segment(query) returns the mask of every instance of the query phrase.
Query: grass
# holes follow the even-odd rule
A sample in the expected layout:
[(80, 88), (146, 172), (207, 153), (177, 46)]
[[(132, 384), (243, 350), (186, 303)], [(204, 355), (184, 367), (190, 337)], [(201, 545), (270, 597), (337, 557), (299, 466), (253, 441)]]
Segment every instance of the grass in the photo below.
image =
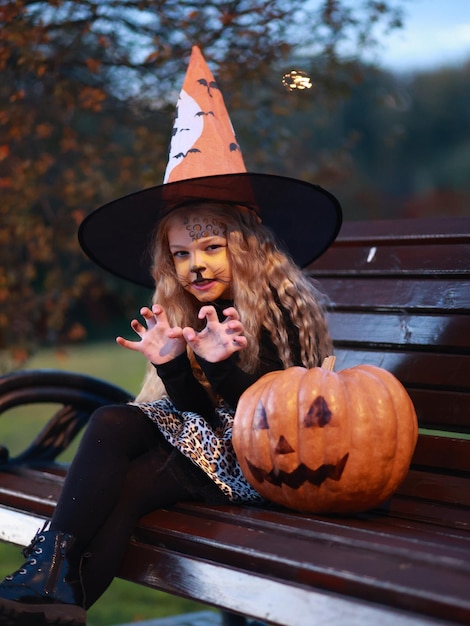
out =
[[(59, 351), (51, 349), (41, 351), (28, 362), (26, 369), (58, 369), (84, 373), (101, 378), (124, 388), (132, 393), (137, 393), (145, 371), (145, 361), (140, 354), (124, 350), (111, 341), (105, 344), (100, 343), (73, 347)], [(167, 616), (207, 609), (204, 605), (149, 589), (116, 578), (103, 596), (88, 612), (88, 626), (106, 626)], [(8, 448), (13, 456), (26, 447), (47, 421), (57, 407), (46, 405), (30, 405), (15, 408), (2, 415), (0, 422), (0, 443)], [(19, 547), (0, 543), (0, 579), (18, 568), (23, 563)], [(69, 461), (73, 453), (73, 448), (61, 460)]]

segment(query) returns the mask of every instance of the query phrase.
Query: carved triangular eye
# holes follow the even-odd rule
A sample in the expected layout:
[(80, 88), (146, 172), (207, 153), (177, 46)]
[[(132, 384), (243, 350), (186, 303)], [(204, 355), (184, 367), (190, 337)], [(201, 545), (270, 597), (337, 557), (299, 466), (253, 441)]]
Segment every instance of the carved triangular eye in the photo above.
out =
[(256, 408), (253, 420), (252, 427), (253, 430), (269, 429), (269, 425), (268, 422), (265, 408), (261, 400), (260, 400)]
[(303, 423), (304, 427), (311, 427), (315, 426), (324, 427), (330, 422), (332, 414), (324, 397), (319, 395), (312, 403), (308, 411), (305, 416)]
[(285, 437), (281, 435), (278, 441), (275, 451), (276, 454), (287, 454), (291, 453), (295, 451), (291, 446)]

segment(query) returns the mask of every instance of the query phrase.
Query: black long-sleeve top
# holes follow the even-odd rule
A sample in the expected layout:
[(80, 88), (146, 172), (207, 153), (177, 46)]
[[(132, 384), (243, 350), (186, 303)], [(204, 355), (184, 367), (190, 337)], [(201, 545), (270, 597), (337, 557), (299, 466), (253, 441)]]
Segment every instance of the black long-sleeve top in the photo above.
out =
[[(220, 362), (212, 363), (196, 356), (197, 361), (210, 384), (214, 393), (222, 398), (231, 408), (235, 409), (241, 394), (260, 377), (268, 372), (283, 369), (283, 365), (278, 353), (277, 347), (273, 343), (267, 330), (262, 328), (259, 357), (259, 365), (254, 373), (248, 373), (242, 370), (239, 365), (238, 352)], [(177, 409), (181, 411), (192, 411), (204, 416), (210, 423), (215, 417), (215, 408), (213, 400), (205, 387), (195, 378), (189, 358), (185, 352), (169, 362), (164, 364), (155, 366), (158, 374), (162, 381), (169, 397)], [(301, 365), (300, 358), (300, 349), (297, 332), (288, 316), (288, 333), (290, 341), (294, 364)], [(232, 304), (224, 303), (223, 307), (216, 307), (220, 318), (220, 310)]]

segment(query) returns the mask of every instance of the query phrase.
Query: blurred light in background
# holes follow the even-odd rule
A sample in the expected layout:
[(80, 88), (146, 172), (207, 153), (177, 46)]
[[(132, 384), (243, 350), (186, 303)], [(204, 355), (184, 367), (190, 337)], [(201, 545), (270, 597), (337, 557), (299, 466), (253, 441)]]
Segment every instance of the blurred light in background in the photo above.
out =
[(306, 72), (299, 70), (293, 70), (288, 73), (284, 74), (282, 78), (282, 83), (288, 91), (301, 90), (309, 89), (313, 86), (310, 78)]

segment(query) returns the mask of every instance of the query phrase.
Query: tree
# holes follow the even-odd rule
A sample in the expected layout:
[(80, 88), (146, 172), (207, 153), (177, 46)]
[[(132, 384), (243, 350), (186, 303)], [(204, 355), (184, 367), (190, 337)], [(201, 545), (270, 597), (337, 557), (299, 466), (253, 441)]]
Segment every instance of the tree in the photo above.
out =
[[(373, 67), (363, 66), (362, 79), (329, 115), (325, 115), (321, 128), (323, 133), (318, 132), (318, 116), (323, 113), (317, 108), (310, 126), (317, 152), (339, 148), (349, 139), (350, 144), (344, 153), (345, 165), (341, 169), (341, 158), (337, 158), (332, 165), (333, 175), (329, 188), (342, 199), (345, 214), (349, 219), (433, 215), (457, 215), (468, 214), (470, 203), (470, 135), (462, 130), (469, 126), (470, 116), (467, 105), (470, 95), (468, 64), (417, 73), (412, 76), (396, 75)], [(312, 145), (304, 152), (302, 162), (314, 163)], [(334, 173), (339, 170), (341, 175), (335, 180)]]
[[(189, 1), (183, 0), (0, 0), (0, 186), (2, 195), (0, 245), (0, 368), (9, 369), (20, 364), (37, 344), (62, 342), (82, 338), (87, 331), (73, 313), (108, 300), (117, 291), (114, 279), (100, 275), (81, 255), (76, 240), (77, 225), (88, 212), (111, 198), (161, 181), (175, 102), (192, 43), (200, 45), (219, 80), (230, 111), (236, 115), (239, 133), (264, 149), (254, 150), (247, 160), (254, 170), (270, 168), (270, 147), (282, 152), (286, 140), (277, 124), (265, 128), (251, 124), (262, 111), (290, 111), (302, 102), (287, 102), (278, 75), (300, 41), (307, 52), (322, 59), (316, 75), (318, 89), (327, 89), (336, 84), (345, 42), (358, 51), (373, 44), (377, 25), (392, 29), (401, 26), (399, 2), (276, 0)], [(275, 89), (263, 83), (267, 76), (277, 76)], [(243, 115), (240, 94), (250, 95), (243, 105)]]

